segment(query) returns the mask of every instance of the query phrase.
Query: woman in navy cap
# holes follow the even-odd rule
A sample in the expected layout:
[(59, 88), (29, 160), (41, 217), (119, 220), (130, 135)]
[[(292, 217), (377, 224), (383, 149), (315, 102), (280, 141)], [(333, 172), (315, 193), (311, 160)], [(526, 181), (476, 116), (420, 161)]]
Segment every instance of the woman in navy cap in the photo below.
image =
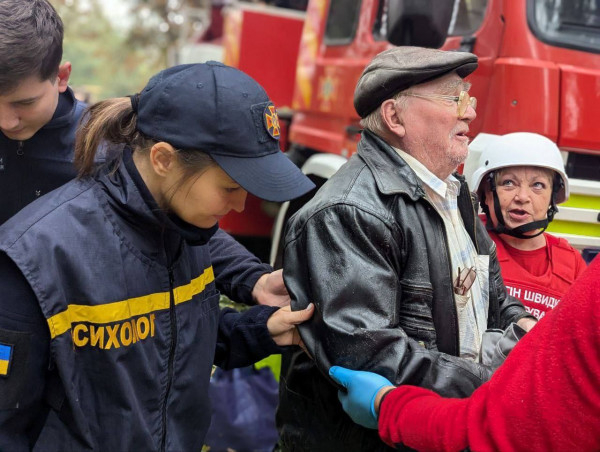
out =
[[(218, 63), (177, 66), (155, 75), (139, 95), (103, 101), (91, 107), (77, 137), (75, 157), (81, 176), (30, 205), (1, 227), (0, 239), (0, 450), (200, 450), (210, 421), (208, 384), (213, 363), (227, 368), (245, 366), (300, 340), (294, 325), (308, 319), (313, 309), (291, 313), (288, 307), (257, 306), (242, 314), (218, 308), (220, 290), (240, 301), (279, 304), (290, 301), (279, 273), (273, 273), (217, 227), (219, 219), (232, 210), (243, 211), (247, 192), (272, 201), (290, 200), (309, 191), (314, 185), (279, 151), (277, 114), (263, 89), (246, 74)], [(109, 149), (107, 163), (96, 169), (94, 159), (99, 150)]]

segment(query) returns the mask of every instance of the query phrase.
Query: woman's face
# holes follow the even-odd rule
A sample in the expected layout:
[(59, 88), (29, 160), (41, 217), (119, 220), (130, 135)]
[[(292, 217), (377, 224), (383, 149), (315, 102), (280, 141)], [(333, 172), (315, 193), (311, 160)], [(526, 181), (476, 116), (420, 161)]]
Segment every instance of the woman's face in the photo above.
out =
[(213, 226), (224, 216), (232, 210), (239, 212), (244, 210), (247, 192), (224, 172), (219, 166), (214, 165), (180, 183), (176, 190), (164, 195), (169, 210), (186, 222), (201, 228), (209, 228)]
[[(513, 229), (522, 225), (546, 218), (551, 199), (552, 189), (552, 170), (535, 167), (522, 166), (501, 169), (496, 177), (496, 188), (502, 214), (507, 227)], [(498, 223), (494, 208), (494, 202), (492, 193), (488, 186), (486, 190), (486, 197), (485, 201), (488, 207), (493, 224), (496, 228)], [(537, 231), (532, 231), (528, 234), (535, 234)]]

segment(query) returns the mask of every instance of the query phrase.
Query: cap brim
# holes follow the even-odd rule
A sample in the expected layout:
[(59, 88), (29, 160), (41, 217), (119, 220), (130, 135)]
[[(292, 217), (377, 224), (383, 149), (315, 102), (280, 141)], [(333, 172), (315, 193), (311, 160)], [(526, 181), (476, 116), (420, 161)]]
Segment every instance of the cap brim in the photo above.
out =
[(259, 157), (249, 157), (245, 158), (211, 153), (211, 156), (227, 174), (247, 191), (257, 197), (269, 201), (282, 202), (298, 198), (314, 188), (314, 183), (293, 163), (282, 152), (278, 151)]

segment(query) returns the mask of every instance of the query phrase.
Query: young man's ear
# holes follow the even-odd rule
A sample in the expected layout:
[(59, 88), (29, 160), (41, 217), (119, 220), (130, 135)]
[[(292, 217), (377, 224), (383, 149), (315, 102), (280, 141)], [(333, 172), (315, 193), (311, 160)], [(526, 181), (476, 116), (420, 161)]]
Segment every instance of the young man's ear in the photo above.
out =
[(166, 177), (174, 170), (177, 159), (175, 147), (166, 142), (158, 142), (151, 147), (150, 154), (150, 163), (156, 175), (160, 177)]
[(60, 94), (66, 91), (68, 83), (72, 68), (70, 62), (65, 62), (59, 66), (59, 69), (57, 77), (58, 81), (58, 88)]

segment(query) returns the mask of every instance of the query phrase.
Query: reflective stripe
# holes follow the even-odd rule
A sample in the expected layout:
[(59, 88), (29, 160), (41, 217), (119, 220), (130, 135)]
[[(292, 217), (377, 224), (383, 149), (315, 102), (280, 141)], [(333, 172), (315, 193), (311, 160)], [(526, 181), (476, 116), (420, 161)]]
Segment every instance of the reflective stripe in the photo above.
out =
[[(86, 305), (68, 305), (66, 310), (49, 318), (48, 322), (52, 339), (70, 330), (73, 323), (87, 322), (97, 324), (111, 323), (169, 308), (170, 291), (162, 292), (105, 304), (92, 306)], [(203, 273), (188, 284), (174, 288), (175, 305), (189, 301), (196, 295), (204, 291), (206, 286), (215, 280), (212, 266), (205, 269)]]
[(553, 233), (564, 233), (583, 236), (594, 237), (600, 237), (600, 223), (593, 224), (587, 223), (581, 223), (566, 221), (556, 220), (549, 224), (547, 231)]
[(570, 198), (565, 202), (559, 205), (559, 211), (562, 206), (566, 207), (588, 209), (596, 210), (600, 210), (600, 198), (598, 195), (594, 196), (584, 195), (575, 194), (571, 193)]

